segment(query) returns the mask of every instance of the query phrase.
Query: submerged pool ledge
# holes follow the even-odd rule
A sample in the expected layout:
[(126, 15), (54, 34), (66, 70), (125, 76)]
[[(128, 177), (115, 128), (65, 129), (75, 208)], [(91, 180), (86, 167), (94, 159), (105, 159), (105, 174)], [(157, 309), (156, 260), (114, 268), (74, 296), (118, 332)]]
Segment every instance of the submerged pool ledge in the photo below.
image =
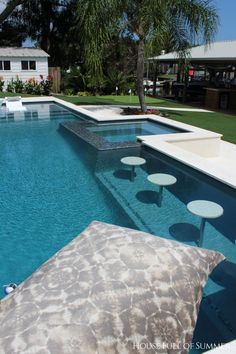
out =
[[(222, 135), (203, 129), (167, 118), (154, 115), (141, 115), (127, 116), (118, 114), (119, 107), (118, 105), (115, 113), (114, 106), (107, 106), (107, 108), (111, 107), (111, 113), (102, 115), (99, 111), (99, 106), (92, 111), (83, 106), (78, 106), (55, 97), (31, 97), (22, 99), (23, 102), (55, 102), (80, 114), (83, 114), (97, 122), (111, 122), (139, 120), (148, 119), (152, 121), (168, 125), (174, 128), (185, 130), (186, 132), (176, 134), (141, 136), (137, 138), (142, 144), (173, 158), (206, 174), (236, 189), (236, 145), (221, 140)], [(104, 109), (103, 105), (100, 110)]]
[(83, 123), (75, 121), (68, 121), (70, 122), (66, 122), (60, 123), (60, 128), (64, 129), (75, 135), (79, 138), (83, 140), (91, 145), (96, 148), (96, 149), (101, 151), (119, 149), (124, 148), (128, 148), (139, 147), (140, 145), (141, 144), (135, 141), (133, 143), (132, 141), (122, 142), (111, 142), (107, 141), (100, 136), (88, 130), (87, 128), (93, 126), (91, 123)]

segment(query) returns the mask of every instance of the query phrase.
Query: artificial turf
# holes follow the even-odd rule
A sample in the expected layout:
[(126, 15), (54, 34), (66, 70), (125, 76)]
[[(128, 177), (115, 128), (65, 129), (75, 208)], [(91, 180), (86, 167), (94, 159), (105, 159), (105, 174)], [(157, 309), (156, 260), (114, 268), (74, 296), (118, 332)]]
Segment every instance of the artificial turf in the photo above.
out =
[[(104, 96), (67, 96), (59, 95), (55, 97), (57, 97), (66, 101), (79, 105), (90, 105), (88, 104), (105, 105), (109, 104), (112, 105), (139, 105), (139, 103), (138, 96), (127, 96), (129, 95), (121, 96), (110, 95)], [(189, 106), (171, 101), (158, 98), (146, 97), (145, 101), (147, 105), (153, 106), (176, 107), (176, 105), (179, 107), (185, 108), (189, 108)]]

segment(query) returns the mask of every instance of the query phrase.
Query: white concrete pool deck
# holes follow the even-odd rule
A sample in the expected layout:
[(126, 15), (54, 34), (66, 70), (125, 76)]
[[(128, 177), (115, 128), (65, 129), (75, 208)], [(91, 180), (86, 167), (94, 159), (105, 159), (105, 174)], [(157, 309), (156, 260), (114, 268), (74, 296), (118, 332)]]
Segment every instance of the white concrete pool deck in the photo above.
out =
[[(108, 105), (110, 106), (104, 105), (81, 105), (80, 107), (84, 108), (92, 112), (96, 113), (101, 117), (108, 114), (110, 115), (112, 109), (114, 115), (118, 114), (119, 115), (121, 111), (122, 113), (122, 108), (120, 107), (131, 107), (128, 105), (120, 105), (122, 106), (116, 105)], [(162, 110), (176, 111), (191, 112), (204, 112), (213, 113), (213, 112), (208, 110), (195, 108), (179, 108), (160, 106), (148, 106), (148, 108), (150, 108)], [(141, 108), (138, 106), (132, 105), (132, 108)]]
[[(77, 112), (89, 116), (98, 122), (110, 122), (145, 119), (150, 119), (159, 123), (167, 124), (180, 129), (189, 131), (172, 134), (158, 135), (142, 136), (138, 137), (142, 144), (171, 157), (208, 175), (236, 189), (236, 145), (221, 140), (222, 135), (190, 125), (172, 120), (172, 119), (154, 115), (136, 115), (130, 116), (120, 115), (121, 109), (119, 106), (78, 106), (60, 99), (53, 97), (34, 97), (30, 98), (22, 98), (23, 102), (53, 102), (58, 103)], [(211, 111), (193, 109), (189, 110), (189, 114), (194, 111), (209, 112)], [(158, 107), (161, 109), (168, 109), (163, 107)], [(182, 110), (187, 110), (182, 108), (176, 110)]]

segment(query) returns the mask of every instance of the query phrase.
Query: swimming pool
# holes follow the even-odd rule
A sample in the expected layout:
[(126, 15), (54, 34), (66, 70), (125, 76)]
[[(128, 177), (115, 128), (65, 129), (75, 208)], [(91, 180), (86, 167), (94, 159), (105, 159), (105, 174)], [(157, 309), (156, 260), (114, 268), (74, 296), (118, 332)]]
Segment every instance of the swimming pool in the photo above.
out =
[(18, 283), (28, 276), (47, 259), (84, 229), (92, 219), (98, 219), (119, 224), (133, 225), (126, 216), (123, 211), (97, 183), (92, 172), (96, 163), (96, 153), (86, 145), (77, 141), (73, 143), (73, 138), (68, 142), (58, 129), (59, 123), (66, 120), (81, 119), (68, 112), (62, 119), (62, 108), (53, 104), (45, 105), (28, 105), (28, 113), (38, 111), (39, 116), (42, 106), (49, 115), (43, 119), (5, 122), (0, 125), (0, 149), (1, 181), (0, 188), (1, 200), (0, 204), (1, 234), (1, 245), (5, 246), (0, 248), (0, 285), (6, 284), (10, 281)]
[[(188, 212), (185, 205), (190, 201), (196, 199), (209, 199), (219, 203), (224, 207), (224, 216), (206, 224), (204, 247), (221, 251), (231, 261), (236, 263), (235, 231), (236, 227), (236, 191), (214, 180), (163, 155), (141, 147), (108, 151), (98, 151), (68, 132), (59, 129), (59, 124), (65, 121), (78, 120), (82, 122), (84, 118), (78, 116), (60, 106), (50, 103), (27, 105), (27, 115), (1, 118), (0, 131), (0, 163), (1, 169), (0, 198), (0, 285), (12, 282), (20, 283), (45, 261), (77, 235), (93, 220), (97, 220), (138, 229), (169, 238), (195, 245), (200, 220)], [(210, 280), (205, 289), (205, 294), (195, 340), (214, 341), (225, 341), (236, 337), (235, 285), (228, 288), (217, 284)], [(147, 181), (147, 175), (157, 172), (171, 173), (179, 182), (165, 190), (161, 209), (155, 204), (157, 188)], [(136, 183), (130, 183), (129, 172), (120, 162), (120, 158), (129, 155), (139, 155), (147, 159), (147, 164), (137, 170)], [(204, 331), (206, 326), (211, 329), (207, 335)], [(219, 316), (213, 317), (217, 311)]]
[(137, 121), (126, 123), (100, 124), (92, 127), (86, 128), (90, 131), (104, 138), (107, 142), (112, 142), (136, 141), (136, 136), (148, 135), (152, 135), (170, 134), (184, 132), (183, 130), (171, 127), (163, 124), (148, 120), (142, 121)]

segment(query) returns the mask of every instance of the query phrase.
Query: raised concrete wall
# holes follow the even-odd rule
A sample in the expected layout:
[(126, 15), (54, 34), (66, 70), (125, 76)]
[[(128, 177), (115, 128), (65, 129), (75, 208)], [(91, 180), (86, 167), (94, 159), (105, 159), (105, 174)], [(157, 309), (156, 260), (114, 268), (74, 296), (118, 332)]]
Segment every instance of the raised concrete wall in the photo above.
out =
[(171, 144), (181, 148), (199, 155), (199, 156), (206, 157), (215, 157), (219, 156), (220, 152), (220, 143), (221, 139), (219, 137), (216, 137), (212, 138), (188, 139), (177, 141), (167, 141)]

